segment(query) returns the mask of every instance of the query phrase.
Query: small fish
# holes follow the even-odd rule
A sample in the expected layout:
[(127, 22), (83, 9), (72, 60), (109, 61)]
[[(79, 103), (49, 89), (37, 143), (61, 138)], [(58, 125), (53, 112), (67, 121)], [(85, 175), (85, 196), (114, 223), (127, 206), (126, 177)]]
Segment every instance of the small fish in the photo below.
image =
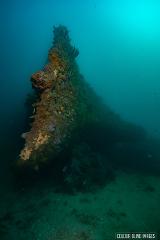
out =
[(27, 131), (26, 133), (22, 133), (21, 136), (24, 140), (25, 139), (27, 135)]

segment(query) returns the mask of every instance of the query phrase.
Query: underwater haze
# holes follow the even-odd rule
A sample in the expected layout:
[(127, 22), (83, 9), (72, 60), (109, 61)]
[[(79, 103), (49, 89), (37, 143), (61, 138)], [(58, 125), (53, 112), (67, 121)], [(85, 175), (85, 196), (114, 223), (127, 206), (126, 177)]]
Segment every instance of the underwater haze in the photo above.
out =
[(3, 116), (5, 124), (10, 124), (10, 117), (14, 123), (15, 109), (19, 114), (23, 113), (24, 103), (26, 95), (30, 90), (30, 84), (29, 80), (32, 73), (41, 68), (46, 61), (46, 53), (51, 46), (52, 38), (52, 30), (54, 25), (64, 24), (69, 28), (73, 44), (77, 46), (80, 52), (78, 59), (79, 66), (82, 73), (86, 79), (100, 96), (118, 113), (124, 118), (137, 123), (143, 126), (152, 133), (159, 136), (160, 108), (160, 86), (159, 82), (160, 74), (160, 30), (159, 26), (160, 22), (160, 3), (155, 0), (137, 0), (131, 1), (125, 0), (121, 1), (115, 0), (102, 0), (98, 1), (94, 0), (78, 1), (80, 0), (38, 1), (5, 1), (2, 5), (2, 61), (5, 65), (2, 71), (2, 79), (1, 96), (3, 104), (4, 112)]
[[(0, 0), (1, 53), (0, 124), (0, 240), (114, 240), (116, 232), (150, 232), (160, 234), (160, 116), (160, 1), (156, 0), (21, 0)], [(56, 135), (54, 131), (60, 126), (70, 140), (70, 132), (64, 131), (69, 129), (68, 122), (74, 127), (74, 119), (82, 127), (84, 122), (84, 128), (79, 128), (67, 146), (61, 148), (61, 139), (55, 138), (61, 149), (61, 154), (49, 157), (45, 155), (55, 150), (48, 140), (48, 136), (40, 141), (40, 146), (47, 145), (46, 152), (43, 148), (38, 152), (36, 142), (37, 132), (45, 129), (45, 123), (49, 108), (54, 102), (44, 101), (38, 113), (38, 104), (44, 99), (40, 98), (47, 88), (54, 97), (61, 96), (66, 106), (61, 105), (61, 97), (56, 99), (52, 114), (58, 114), (60, 120), (64, 119), (59, 125), (52, 122), (47, 125), (50, 136)], [(66, 62), (71, 65), (71, 74), (68, 69), (62, 76), (62, 80), (73, 80), (75, 75), (75, 95), (72, 100), (72, 92), (64, 87), (65, 97), (59, 89), (52, 85), (57, 76), (57, 69), (56, 61), (48, 60), (48, 51), (52, 47), (50, 59), (58, 48), (53, 40), (59, 35), (62, 40), (66, 43), (67, 60), (60, 55), (57, 62), (65, 66)], [(42, 70), (39, 74), (45, 75), (50, 86), (45, 86), (45, 81), (32, 74)], [(38, 124), (29, 130), (31, 123), (33, 123), (37, 115)], [(18, 165), (20, 160), (22, 164), (27, 164), (24, 168)], [(29, 140), (31, 144), (29, 150), (26, 146)], [(30, 150), (28, 158), (23, 154)], [(66, 117), (68, 109), (72, 113)], [(69, 41), (67, 29), (71, 40), (71, 46)], [(76, 104), (72, 106), (76, 95)], [(60, 103), (60, 112), (56, 107)], [(51, 62), (51, 69), (46, 64)], [(75, 111), (79, 117), (74, 118)], [(53, 160), (50, 167), (49, 160)], [(92, 123), (89, 117), (94, 118)], [(77, 66), (74, 60), (76, 56)]]

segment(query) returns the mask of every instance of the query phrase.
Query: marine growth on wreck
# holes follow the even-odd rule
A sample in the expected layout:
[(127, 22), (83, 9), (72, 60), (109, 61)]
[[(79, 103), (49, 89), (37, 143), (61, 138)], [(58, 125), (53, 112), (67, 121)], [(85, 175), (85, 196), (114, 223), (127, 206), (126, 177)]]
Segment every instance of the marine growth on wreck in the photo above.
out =
[(69, 137), (72, 130), (75, 126), (77, 96), (77, 92), (75, 91), (74, 82), (78, 78), (77, 67), (74, 60), (77, 55), (78, 57), (78, 50), (71, 46), (67, 29), (61, 25), (60, 27), (54, 28), (54, 39), (53, 46), (50, 50), (48, 56), (48, 64), (44, 68), (44, 69), (37, 72), (31, 76), (32, 87), (35, 89), (35, 93), (37, 96), (37, 101), (33, 105), (33, 120), (30, 131), (22, 134), (22, 136), (25, 140), (25, 145), (20, 154), (20, 161), (29, 163), (38, 169), (39, 165), (43, 162), (47, 161), (55, 156), (60, 150), (60, 145), (64, 143)]
[(54, 36), (53, 45), (48, 54), (48, 62), (43, 69), (35, 73), (31, 77), (31, 81), (34, 92), (34, 103), (32, 100), (32, 115), (30, 116), (31, 122), (30, 130), (22, 135), (24, 139), (24, 146), (19, 155), (18, 164), (21, 166), (26, 166), (32, 169), (38, 170), (42, 169), (44, 165), (51, 163), (59, 163), (60, 159), (59, 156), (63, 153), (61, 169), (63, 173), (65, 181), (70, 184), (85, 185), (93, 180), (98, 181), (97, 176), (100, 178), (109, 174), (109, 164), (107, 159), (111, 159), (112, 154), (118, 150), (119, 143), (131, 142), (140, 141), (145, 138), (145, 132), (140, 128), (134, 125), (124, 121), (107, 106), (102, 101), (95, 93), (92, 88), (88, 85), (79, 71), (75, 58), (78, 56), (79, 52), (76, 48), (72, 46), (67, 28), (61, 25), (54, 28)]

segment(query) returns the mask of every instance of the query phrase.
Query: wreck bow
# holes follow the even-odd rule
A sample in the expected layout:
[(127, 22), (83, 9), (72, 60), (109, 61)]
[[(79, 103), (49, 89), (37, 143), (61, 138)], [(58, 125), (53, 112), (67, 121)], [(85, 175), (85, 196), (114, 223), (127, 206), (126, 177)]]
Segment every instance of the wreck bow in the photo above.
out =
[(43, 69), (32, 75), (31, 80), (33, 89), (35, 90), (35, 99), (32, 105), (33, 110), (31, 127), (30, 131), (22, 134), (25, 141), (24, 146), (19, 155), (19, 161), (20, 165), (30, 166), (34, 169), (38, 170), (44, 163), (53, 162), (57, 156), (67, 148), (66, 153), (70, 152), (68, 146), (73, 146), (77, 140), (81, 138), (81, 142), (87, 142), (99, 151), (105, 151), (112, 148), (112, 145), (120, 141), (141, 139), (141, 132), (142, 134), (142, 139), (144, 136), (143, 131), (136, 127), (121, 120), (119, 116), (112, 112), (109, 107), (103, 104), (101, 100), (94, 92), (84, 80), (80, 73), (77, 65), (75, 59), (79, 54), (78, 50), (71, 45), (67, 28), (63, 26), (54, 27), (54, 37), (53, 46), (50, 50), (48, 56), (48, 63)]
[(41, 70), (32, 75), (31, 80), (32, 86), (35, 90), (36, 98), (36, 102), (33, 103), (33, 116), (31, 116), (33, 120), (30, 131), (22, 135), (25, 140), (24, 148), (21, 150), (19, 162), (30, 164), (35, 167), (38, 168), (40, 164), (48, 161), (54, 158), (61, 149), (64, 143), (68, 142), (72, 132), (76, 125), (77, 111), (76, 105), (78, 100), (76, 91), (75, 90), (75, 79), (77, 88), (79, 76), (75, 59), (78, 55), (78, 50), (71, 46), (68, 31), (64, 25), (54, 28), (54, 39), (53, 46), (50, 50), (48, 56), (48, 64)]

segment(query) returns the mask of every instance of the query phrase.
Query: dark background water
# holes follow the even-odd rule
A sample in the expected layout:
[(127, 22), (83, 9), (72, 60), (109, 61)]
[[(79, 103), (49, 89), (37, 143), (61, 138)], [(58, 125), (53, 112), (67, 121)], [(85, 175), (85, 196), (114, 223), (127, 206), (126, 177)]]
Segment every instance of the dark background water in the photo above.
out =
[(47, 59), (48, 49), (52, 46), (53, 32), (53, 25), (65, 24), (69, 29), (73, 44), (79, 48), (80, 54), (77, 60), (81, 70), (86, 79), (93, 87), (98, 95), (102, 96), (109, 105), (124, 118), (143, 126), (152, 134), (159, 136), (160, 108), (160, 83), (159, 85), (160, 73), (159, 65), (160, 59), (160, 28), (159, 30), (160, 17), (159, 13), (160, 7), (160, 3), (155, 0), (137, 0), (133, 1), (103, 0), (97, 1), (93, 0), (79, 1), (81, 0), (39, 1), (26, 1), (15, 0), (11, 1), (1, 1), (1, 86), (0, 90), (1, 102), (1, 114), (0, 123), (1, 137), (1, 149), (5, 156), (11, 152), (10, 149), (15, 150), (15, 155), (18, 153), (21, 132), (23, 132), (25, 116), (25, 102), (26, 96), (31, 90), (30, 78), (31, 74), (42, 68)]

